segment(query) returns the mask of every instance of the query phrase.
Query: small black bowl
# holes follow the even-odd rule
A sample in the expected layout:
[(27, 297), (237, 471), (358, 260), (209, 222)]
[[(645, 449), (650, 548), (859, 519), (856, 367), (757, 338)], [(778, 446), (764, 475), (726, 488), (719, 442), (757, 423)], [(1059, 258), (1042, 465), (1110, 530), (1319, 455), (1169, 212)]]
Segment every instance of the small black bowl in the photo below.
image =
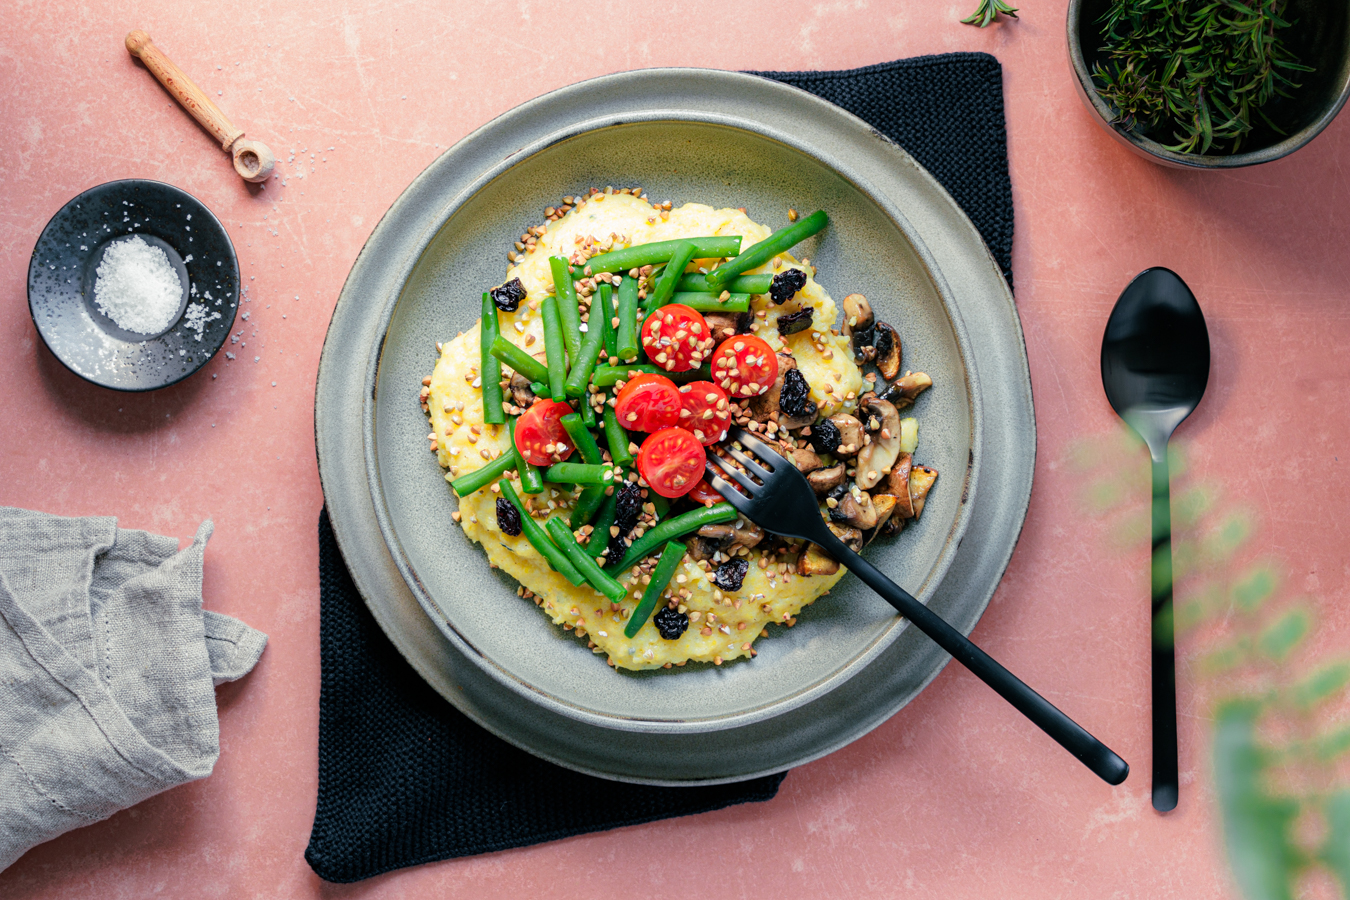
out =
[[(1301, 85), (1289, 98), (1275, 97), (1261, 109), (1283, 130), (1283, 135), (1261, 123), (1244, 139), (1241, 153), (1204, 155), (1175, 152), (1146, 136), (1121, 127), (1109, 105), (1097, 93), (1091, 74), (1094, 67), (1105, 60), (1099, 23), (1111, 4), (1111, 0), (1070, 0), (1067, 22), (1068, 49), (1078, 93), (1096, 119), (1112, 136), (1138, 154), (1163, 165), (1192, 169), (1229, 169), (1278, 160), (1308, 143), (1334, 119), (1350, 95), (1350, 3), (1345, 0), (1290, 0), (1282, 15), (1295, 23), (1282, 32), (1283, 40), (1299, 61), (1314, 68), (1313, 72), (1295, 74)], [(1171, 141), (1170, 133), (1162, 138)]]
[[(224, 226), (201, 202), (178, 188), (159, 182), (133, 179), (105, 183), (78, 195), (53, 216), (38, 239), (30, 261), (28, 292), (30, 311), (37, 331), (56, 358), (74, 373), (95, 384), (116, 390), (144, 391), (172, 385), (197, 371), (220, 349), (233, 326), (239, 302), (240, 279), (237, 257)], [(123, 331), (93, 303), (96, 271), (109, 245), (136, 235), (165, 251), (182, 284), (184, 293), (174, 318), (166, 329), (152, 336)]]

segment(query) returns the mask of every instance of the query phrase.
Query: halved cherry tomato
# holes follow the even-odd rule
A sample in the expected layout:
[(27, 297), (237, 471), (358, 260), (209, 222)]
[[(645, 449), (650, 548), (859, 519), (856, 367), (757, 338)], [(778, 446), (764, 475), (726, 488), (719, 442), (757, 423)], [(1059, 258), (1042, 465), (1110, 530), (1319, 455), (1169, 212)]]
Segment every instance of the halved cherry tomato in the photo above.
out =
[(661, 375), (646, 373), (635, 376), (627, 382), (617, 395), (615, 406), (616, 417), (620, 425), (627, 430), (652, 433), (675, 425), (679, 420), (681, 401), (677, 388), (671, 380)]
[(688, 494), (689, 499), (695, 502), (705, 505), (724, 501), (722, 495), (711, 486), (705, 479), (699, 481), (692, 490)]
[(778, 362), (776, 354), (764, 340), (753, 335), (736, 335), (723, 342), (713, 354), (712, 371), (714, 380), (732, 397), (751, 397), (769, 391), (778, 375)]
[(682, 304), (669, 304), (659, 308), (643, 322), (641, 337), (647, 356), (657, 365), (671, 372), (682, 372), (696, 368), (711, 354), (714, 344), (710, 329), (702, 315), (695, 310)]
[(645, 479), (650, 487), (662, 496), (673, 499), (691, 492), (701, 480), (705, 464), (704, 449), (691, 433), (680, 428), (667, 428), (651, 435), (645, 440), (639, 452), (637, 464), (640, 475)]
[(681, 400), (679, 426), (688, 430), (705, 446), (716, 443), (724, 438), (731, 422), (731, 408), (726, 392), (712, 382), (696, 381), (678, 387)]
[(574, 446), (560, 419), (573, 411), (568, 404), (540, 398), (517, 420), (515, 434), (516, 446), (526, 462), (538, 466), (545, 466), (565, 460), (574, 451)]

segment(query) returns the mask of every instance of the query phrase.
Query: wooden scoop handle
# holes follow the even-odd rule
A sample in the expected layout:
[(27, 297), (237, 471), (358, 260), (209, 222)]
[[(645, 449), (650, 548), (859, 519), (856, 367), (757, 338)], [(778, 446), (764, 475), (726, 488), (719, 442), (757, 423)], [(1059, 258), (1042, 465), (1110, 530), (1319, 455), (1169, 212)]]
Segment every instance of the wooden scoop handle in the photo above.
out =
[(126, 35), (125, 45), (131, 55), (140, 59), (162, 84), (189, 113), (221, 143), (222, 149), (230, 150), (232, 146), (244, 133), (241, 129), (236, 128), (208, 96), (176, 65), (153, 44), (149, 35), (145, 31), (137, 30)]

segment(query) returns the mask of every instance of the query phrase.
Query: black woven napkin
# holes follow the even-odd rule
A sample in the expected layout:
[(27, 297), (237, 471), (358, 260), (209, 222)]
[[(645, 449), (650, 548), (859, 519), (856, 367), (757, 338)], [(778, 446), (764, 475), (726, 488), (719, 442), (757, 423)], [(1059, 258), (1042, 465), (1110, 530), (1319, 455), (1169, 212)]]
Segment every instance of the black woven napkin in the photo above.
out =
[[(321, 668), (318, 802), (306, 859), (319, 876), (331, 882), (352, 882), (405, 866), (520, 846), (773, 798), (786, 773), (718, 787), (659, 788), (617, 783), (575, 773), (536, 758), (485, 732), (448, 704), (419, 677), (379, 629), (351, 581), (324, 510), (319, 521), (321, 629)], [(758, 73), (811, 91), (856, 114), (905, 147), (961, 203), (1010, 279), (1012, 211), (1006, 152), (1000, 64), (986, 54), (953, 54), (904, 60), (845, 72)]]

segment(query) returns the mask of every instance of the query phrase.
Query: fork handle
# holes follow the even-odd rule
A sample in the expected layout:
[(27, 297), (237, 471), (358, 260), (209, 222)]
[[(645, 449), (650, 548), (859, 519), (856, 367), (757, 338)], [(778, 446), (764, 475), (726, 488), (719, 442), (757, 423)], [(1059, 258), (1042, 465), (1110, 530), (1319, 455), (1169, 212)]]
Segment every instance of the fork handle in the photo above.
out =
[(930, 610), (823, 527), (818, 543), (922, 631), (1111, 786), (1119, 784), (1128, 776), (1129, 766), (1124, 760), (1056, 707), (1024, 683), (935, 613)]

